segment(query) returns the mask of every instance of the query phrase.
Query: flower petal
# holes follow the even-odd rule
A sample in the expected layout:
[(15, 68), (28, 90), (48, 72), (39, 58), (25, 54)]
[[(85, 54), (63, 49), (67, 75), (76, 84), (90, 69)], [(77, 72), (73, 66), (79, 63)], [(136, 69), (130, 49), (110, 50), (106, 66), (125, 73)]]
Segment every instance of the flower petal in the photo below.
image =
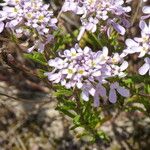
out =
[(142, 13), (149, 14), (150, 14), (150, 6), (144, 6), (142, 10), (144, 12)]
[(131, 39), (127, 39), (125, 42), (128, 47), (139, 46), (139, 44), (135, 42), (135, 41)]
[(116, 103), (117, 99), (116, 91), (114, 89), (110, 89), (109, 96), (109, 101), (112, 103)]
[(89, 99), (89, 92), (85, 90), (83, 92), (82, 90), (81, 96), (83, 100), (88, 101)]
[(130, 94), (129, 90), (124, 88), (124, 87), (119, 86), (117, 89), (118, 93), (122, 96), (125, 97), (129, 97), (130, 95)]
[(0, 22), (0, 33), (3, 31), (4, 27), (4, 23), (2, 22)]
[(126, 30), (125, 29), (125, 28), (117, 23), (113, 22), (112, 25), (117, 32), (122, 35), (124, 35)]
[(139, 74), (141, 75), (145, 75), (148, 71), (150, 69), (150, 65), (146, 63), (141, 67), (139, 69)]
[(94, 107), (98, 107), (100, 105), (99, 96), (98, 94), (95, 94), (94, 99)]
[(128, 62), (126, 61), (124, 61), (120, 67), (120, 71), (125, 71), (123, 70), (127, 69), (128, 65)]

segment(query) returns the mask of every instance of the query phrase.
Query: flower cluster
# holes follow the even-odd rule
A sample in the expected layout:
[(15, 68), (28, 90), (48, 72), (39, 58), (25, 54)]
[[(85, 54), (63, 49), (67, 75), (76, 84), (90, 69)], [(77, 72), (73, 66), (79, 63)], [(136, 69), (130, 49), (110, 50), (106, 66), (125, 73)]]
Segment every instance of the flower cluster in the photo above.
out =
[(119, 77), (124, 77), (125, 75), (124, 70), (128, 67), (128, 63), (117, 53), (114, 54), (113, 57), (108, 56), (108, 48), (104, 46), (102, 51), (93, 52), (89, 47), (85, 47), (83, 50), (78, 46), (80, 45), (76, 44), (75, 47), (70, 49), (71, 50), (66, 50), (58, 57), (49, 61), (49, 66), (53, 67), (55, 69), (50, 72), (46, 73), (46, 76), (47, 74), (49, 80), (54, 83), (59, 83), (67, 88), (73, 88), (77, 87), (77, 88), (82, 90), (82, 97), (85, 101), (89, 100), (90, 95), (94, 97), (94, 105), (97, 106), (99, 105), (99, 99), (107, 100), (108, 96), (107, 95), (106, 89), (103, 85), (107, 84), (110, 86), (109, 99), (110, 102), (115, 103), (117, 99), (116, 92), (117, 90), (122, 96), (127, 97), (129, 96), (129, 91), (124, 88), (120, 87), (118, 83), (112, 83), (107, 80), (107, 79), (118, 76)]
[(7, 16), (7, 14), (5, 12), (1, 11), (0, 12), (0, 34), (3, 30), (5, 25), (3, 21), (6, 20)]
[(49, 10), (49, 5), (45, 4), (43, 4), (42, 0), (5, 0), (6, 3), (4, 4), (7, 5), (3, 7), (3, 11), (0, 12), (0, 30), (2, 33), (4, 26), (4, 22), (6, 23), (5, 26), (6, 28), (10, 28), (16, 35), (29, 34), (31, 35), (29, 36), (35, 35), (33, 36), (39, 38), (35, 40), (34, 46), (28, 49), (29, 53), (30, 52), (37, 47), (38, 51), (42, 52), (44, 49), (45, 44), (49, 43), (51, 40), (53, 36), (51, 35), (51, 31), (57, 29), (56, 22), (57, 24), (57, 19), (53, 17), (53, 12)]
[(66, 0), (62, 9), (64, 12), (69, 11), (71, 11), (79, 15), (82, 15), (81, 19), (82, 25), (82, 26), (78, 39), (79, 41), (85, 30), (91, 31), (94, 32), (97, 30), (97, 25), (101, 25), (100, 26), (105, 24), (105, 30), (110, 31), (111, 25), (119, 34), (124, 35), (125, 33), (125, 28), (127, 28), (131, 25), (130, 24), (126, 18), (127, 18), (127, 12), (130, 12), (131, 8), (129, 6), (127, 7), (123, 7), (124, 1), (122, 0), (79, 0)]
[[(139, 68), (139, 74), (144, 75), (148, 72), (150, 76), (150, 6), (144, 6), (142, 10), (144, 14), (141, 18), (139, 25), (141, 32), (141, 37), (134, 37), (133, 39), (129, 38), (125, 40), (126, 47), (121, 54), (117, 53), (113, 53), (110, 57), (108, 47), (103, 47), (102, 50), (94, 51), (88, 47), (82, 48), (77, 44), (70, 49), (66, 49), (61, 53), (59, 53), (59, 57), (49, 60), (48, 65), (53, 68), (51, 72), (46, 72), (45, 74), (52, 83), (58, 83), (67, 88), (80, 89), (82, 100), (88, 101), (93, 96), (94, 102), (94, 106), (98, 107), (101, 101), (109, 100), (109, 102), (114, 103), (117, 101), (117, 93), (124, 97), (129, 97), (130, 95), (129, 91), (125, 88), (119, 85), (119, 83), (115, 80), (126, 76), (125, 71), (129, 64), (123, 58), (129, 54), (138, 53), (138, 58), (144, 58), (145, 64)], [(4, 0), (6, 3), (1, 4), (2, 8), (0, 12), (0, 34), (5, 28), (19, 38), (25, 35), (30, 40), (30, 45), (27, 52), (32, 52), (35, 48), (40, 52), (44, 51), (46, 45), (50, 43), (54, 37), (53, 36), (52, 31), (57, 29), (57, 18), (55, 18), (52, 11), (50, 11), (50, 5), (44, 4), (42, 0)], [(125, 4), (124, 0), (65, 0), (64, 4), (62, 8), (62, 12), (66, 12), (70, 11), (80, 16), (80, 20), (82, 24), (80, 32), (77, 39), (80, 40), (86, 30), (95, 33), (93, 32), (99, 31), (100, 33), (105, 32), (109, 36), (114, 28), (120, 35), (124, 35), (126, 31), (130, 26), (127, 13), (131, 11), (131, 8)], [(133, 0), (126, 0), (127, 4)], [(147, 0), (143, 0), (145, 3)]]
[(126, 55), (135, 53), (139, 53), (139, 56), (137, 57), (141, 58), (146, 56), (145, 60), (144, 58), (145, 63), (139, 70), (139, 74), (141, 75), (145, 75), (149, 70), (149, 76), (150, 74), (150, 57), (149, 59), (150, 51), (150, 18), (149, 20), (150, 16), (150, 6), (144, 6), (143, 9), (143, 13), (147, 15), (145, 16), (143, 16), (142, 19), (148, 19), (148, 24), (143, 20), (140, 21), (139, 26), (141, 30), (141, 37), (136, 37), (133, 39), (127, 39), (126, 42), (127, 48), (122, 52)]

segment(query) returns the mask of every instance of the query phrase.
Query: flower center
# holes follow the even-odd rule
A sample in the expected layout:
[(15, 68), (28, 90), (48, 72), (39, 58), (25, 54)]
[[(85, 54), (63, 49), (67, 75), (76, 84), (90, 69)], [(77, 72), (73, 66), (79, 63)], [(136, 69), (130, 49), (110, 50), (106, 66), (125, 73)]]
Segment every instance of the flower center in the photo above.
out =
[(72, 69), (68, 69), (68, 74), (73, 74), (73, 70)]
[(79, 70), (78, 72), (79, 74), (83, 74), (85, 72), (83, 70)]

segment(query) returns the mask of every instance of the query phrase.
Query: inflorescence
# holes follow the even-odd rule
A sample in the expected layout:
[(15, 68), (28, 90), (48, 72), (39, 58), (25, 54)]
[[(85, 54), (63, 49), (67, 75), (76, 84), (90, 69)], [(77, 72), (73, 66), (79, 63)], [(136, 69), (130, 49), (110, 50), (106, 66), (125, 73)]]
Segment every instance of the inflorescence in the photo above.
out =
[[(125, 72), (128, 66), (128, 62), (124, 58), (130, 54), (137, 53), (139, 58), (144, 58), (145, 63), (139, 69), (139, 74), (144, 75), (148, 72), (150, 76), (150, 6), (144, 6), (142, 10), (144, 14), (141, 18), (139, 25), (139, 29), (141, 30), (141, 37), (129, 38), (125, 40), (125, 49), (123, 49), (121, 53), (113, 53), (110, 57), (108, 47), (103, 47), (102, 50), (94, 51), (89, 47), (81, 48), (77, 43), (74, 47), (65, 50), (61, 53), (59, 53), (59, 57), (49, 60), (48, 65), (54, 69), (50, 72), (46, 72), (45, 74), (52, 83), (58, 83), (69, 89), (69, 88), (81, 90), (81, 96), (83, 100), (88, 101), (92, 96), (94, 99), (94, 106), (99, 106), (100, 102), (108, 100), (114, 104), (117, 100), (117, 93), (124, 97), (129, 97), (130, 95), (129, 90), (121, 86), (114, 78), (119, 79), (126, 76)], [(1, 4), (2, 8), (0, 12), (0, 34), (5, 29), (12, 32), (17, 37), (24, 35), (28, 35), (28, 37), (34, 39), (33, 45), (27, 51), (31, 52), (35, 49), (40, 52), (44, 51), (45, 47), (54, 37), (52, 33), (58, 29), (57, 25), (57, 18), (54, 17), (49, 5), (44, 4), (42, 0), (5, 0), (5, 3)], [(131, 10), (131, 8), (125, 4), (124, 0), (65, 0), (61, 12), (71, 12), (80, 16), (80, 20), (82, 25), (77, 39), (80, 40), (83, 36), (84, 32), (88, 31), (91, 32), (103, 32), (108, 34), (108, 39), (114, 28), (121, 36), (125, 34), (127, 29), (131, 26), (128, 14)], [(148, 0), (144, 0), (145, 3)], [(130, 2), (131, 0), (126, 1)]]
[(28, 52), (30, 52), (34, 50), (34, 49), (38, 49), (39, 52), (43, 52), (46, 44), (47, 44), (52, 40), (53, 36), (51, 33), (52, 31), (57, 29), (56, 22), (57, 24), (57, 20), (53, 15), (53, 11), (49, 11), (49, 5), (45, 4), (44, 4), (42, 0), (5, 0), (6, 3), (4, 4), (3, 9), (0, 13), (1, 22), (0, 23), (0, 32), (2, 32), (4, 28), (4, 27), (11, 30), (16, 36), (27, 35), (30, 37), (34, 38), (34, 45), (28, 49)]
[[(128, 67), (128, 63), (117, 53), (114, 53), (112, 57), (111, 58), (108, 54), (108, 48), (104, 46), (102, 51), (93, 52), (89, 47), (85, 47), (84, 49), (81, 49), (77, 43), (75, 47), (70, 49), (71, 50), (66, 50), (58, 57), (49, 61), (49, 66), (53, 67), (55, 69), (51, 72), (46, 73), (46, 76), (47, 74), (49, 80), (54, 83), (59, 83), (67, 88), (75, 88), (75, 87), (82, 90), (82, 98), (86, 101), (88, 101), (90, 95), (94, 97), (94, 102), (95, 106), (99, 106), (99, 101), (100, 97), (101, 99), (106, 101), (109, 97), (109, 101), (113, 103), (115, 103), (117, 99), (116, 92), (117, 90), (122, 96), (127, 97), (129, 97), (129, 91), (126, 89), (120, 86), (118, 82), (113, 83), (109, 82), (109, 78), (117, 77), (121, 78), (125, 76), (124, 70)], [(108, 97), (106, 90), (105, 85), (110, 85), (110, 90), (109, 95)]]

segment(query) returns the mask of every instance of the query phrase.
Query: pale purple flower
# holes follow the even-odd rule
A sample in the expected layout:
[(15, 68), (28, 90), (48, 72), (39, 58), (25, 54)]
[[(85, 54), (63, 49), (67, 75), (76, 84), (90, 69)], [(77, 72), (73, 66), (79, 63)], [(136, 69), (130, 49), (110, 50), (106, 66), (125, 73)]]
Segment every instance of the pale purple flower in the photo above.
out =
[(124, 72), (127, 68), (128, 66), (128, 62), (127, 61), (123, 61), (121, 65), (119, 66), (115, 64), (111, 64), (112, 71), (111, 76), (117, 76), (121, 78), (126, 76), (126, 73)]
[(83, 22), (83, 26), (84, 25), (86, 30), (93, 32), (95, 32), (96, 31), (98, 22), (99, 22), (97, 18), (90, 17), (89, 19), (88, 17), (88, 22), (86, 23)]
[(136, 37), (133, 39), (127, 39), (125, 43), (126, 43), (127, 47), (123, 52), (125, 55), (136, 53), (139, 53), (139, 57), (143, 57), (147, 54), (150, 54), (150, 23), (147, 25), (145, 21), (140, 21), (139, 26), (141, 30), (141, 37)]
[(117, 92), (122, 96), (127, 98), (131, 96), (130, 95), (129, 90), (125, 89), (125, 88), (120, 86), (118, 82), (114, 82), (116, 83), (112, 83), (110, 86), (109, 97), (109, 101), (112, 103), (116, 103), (117, 99)]
[(4, 27), (5, 26), (3, 22), (7, 17), (7, 13), (6, 13), (2, 11), (0, 11), (0, 33), (3, 31)]
[[(7, 18), (5, 27), (11, 29), (14, 35), (15, 33), (19, 38), (18, 33), (18, 29), (21, 29), (22, 30), (20, 36), (27, 33), (28, 30), (32, 31), (32, 36), (31, 34), (29, 35), (33, 38), (35, 38), (35, 42), (33, 46), (32, 46), (26, 51), (31, 52), (35, 49), (36, 49), (40, 52), (43, 52), (45, 48), (45, 45), (50, 42), (53, 38), (52, 31), (57, 29), (56, 22), (57, 24), (57, 17), (56, 19), (53, 15), (53, 11), (50, 11), (49, 9), (49, 5), (45, 4), (44, 4), (42, 0), (31, 0), (33, 1), (27, 0), (5, 0), (6, 6), (3, 7), (3, 13), (6, 13)], [(1, 23), (0, 27), (1, 31), (4, 27), (3, 23)], [(34, 35), (33, 33), (34, 31)], [(38, 41), (37, 39), (38, 37)]]
[(90, 83), (86, 83), (88, 84), (84, 84), (83, 87), (82, 91), (81, 96), (83, 100), (88, 101), (89, 99), (90, 94), (92, 96), (96, 95), (95, 94), (95, 90), (94, 86)]
[[(105, 0), (107, 1), (99, 0), (84, 0), (80, 1), (74, 0), (66, 0), (62, 8), (62, 11), (66, 12), (67, 11), (71, 11), (78, 15), (81, 15), (81, 18), (80, 18), (82, 25), (78, 38), (78, 40), (80, 40), (85, 30), (89, 31), (94, 32), (97, 30), (97, 26), (99, 25), (101, 26), (105, 25), (106, 27), (111, 25), (119, 34), (124, 35), (125, 33), (125, 28), (129, 27), (130, 26), (129, 23), (126, 18), (127, 18), (126, 12), (127, 13), (131, 11), (131, 8), (129, 7), (124, 7), (124, 1), (122, 0)], [(101, 25), (101, 21), (106, 21), (102, 24)]]
[(73, 11), (75, 13), (79, 15), (82, 14), (84, 14), (84, 7), (82, 7), (78, 6), (78, 2), (75, 2), (75, 0), (66, 0), (62, 8), (63, 11), (65, 12), (69, 11)]
[(100, 83), (99, 82), (96, 86), (96, 91), (94, 95), (94, 106), (97, 107), (100, 105), (100, 99), (104, 99), (102, 100), (106, 101), (108, 97), (107, 96), (107, 92), (105, 87)]
[[(49, 43), (53, 38), (53, 36), (51, 35), (46, 35), (48, 36), (44, 38), (46, 38), (45, 42), (44, 42), (40, 40), (38, 40), (34, 41), (34, 45), (26, 50), (28, 51), (26, 52), (30, 52), (29, 53), (36, 49), (38, 50), (38, 52), (42, 53), (44, 51), (45, 45)], [(26, 30), (22, 32), (25, 34), (27, 32), (24, 32), (28, 30)]]
[(99, 99), (106, 101), (108, 96), (107, 95), (106, 89), (104, 85), (106, 84), (110, 84), (107, 80), (107, 79), (118, 76), (120, 78), (125, 76), (124, 72), (128, 66), (127, 62), (123, 60), (123, 58), (116, 53), (111, 58), (108, 54), (108, 49), (107, 47), (103, 47), (102, 51), (100, 50), (96, 52), (94, 52), (88, 47), (83, 48), (85, 49), (80, 48), (78, 44), (76, 44), (73, 48), (65, 50), (64, 52), (59, 54), (61, 56), (54, 59), (51, 59), (48, 64), (54, 69), (50, 72), (46, 73), (46, 76), (47, 74), (49, 80), (53, 83), (59, 83), (67, 88), (77, 88), (81, 90), (81, 96), (83, 100), (88, 101), (92, 96), (94, 99), (94, 105), (96, 108), (99, 104)]

